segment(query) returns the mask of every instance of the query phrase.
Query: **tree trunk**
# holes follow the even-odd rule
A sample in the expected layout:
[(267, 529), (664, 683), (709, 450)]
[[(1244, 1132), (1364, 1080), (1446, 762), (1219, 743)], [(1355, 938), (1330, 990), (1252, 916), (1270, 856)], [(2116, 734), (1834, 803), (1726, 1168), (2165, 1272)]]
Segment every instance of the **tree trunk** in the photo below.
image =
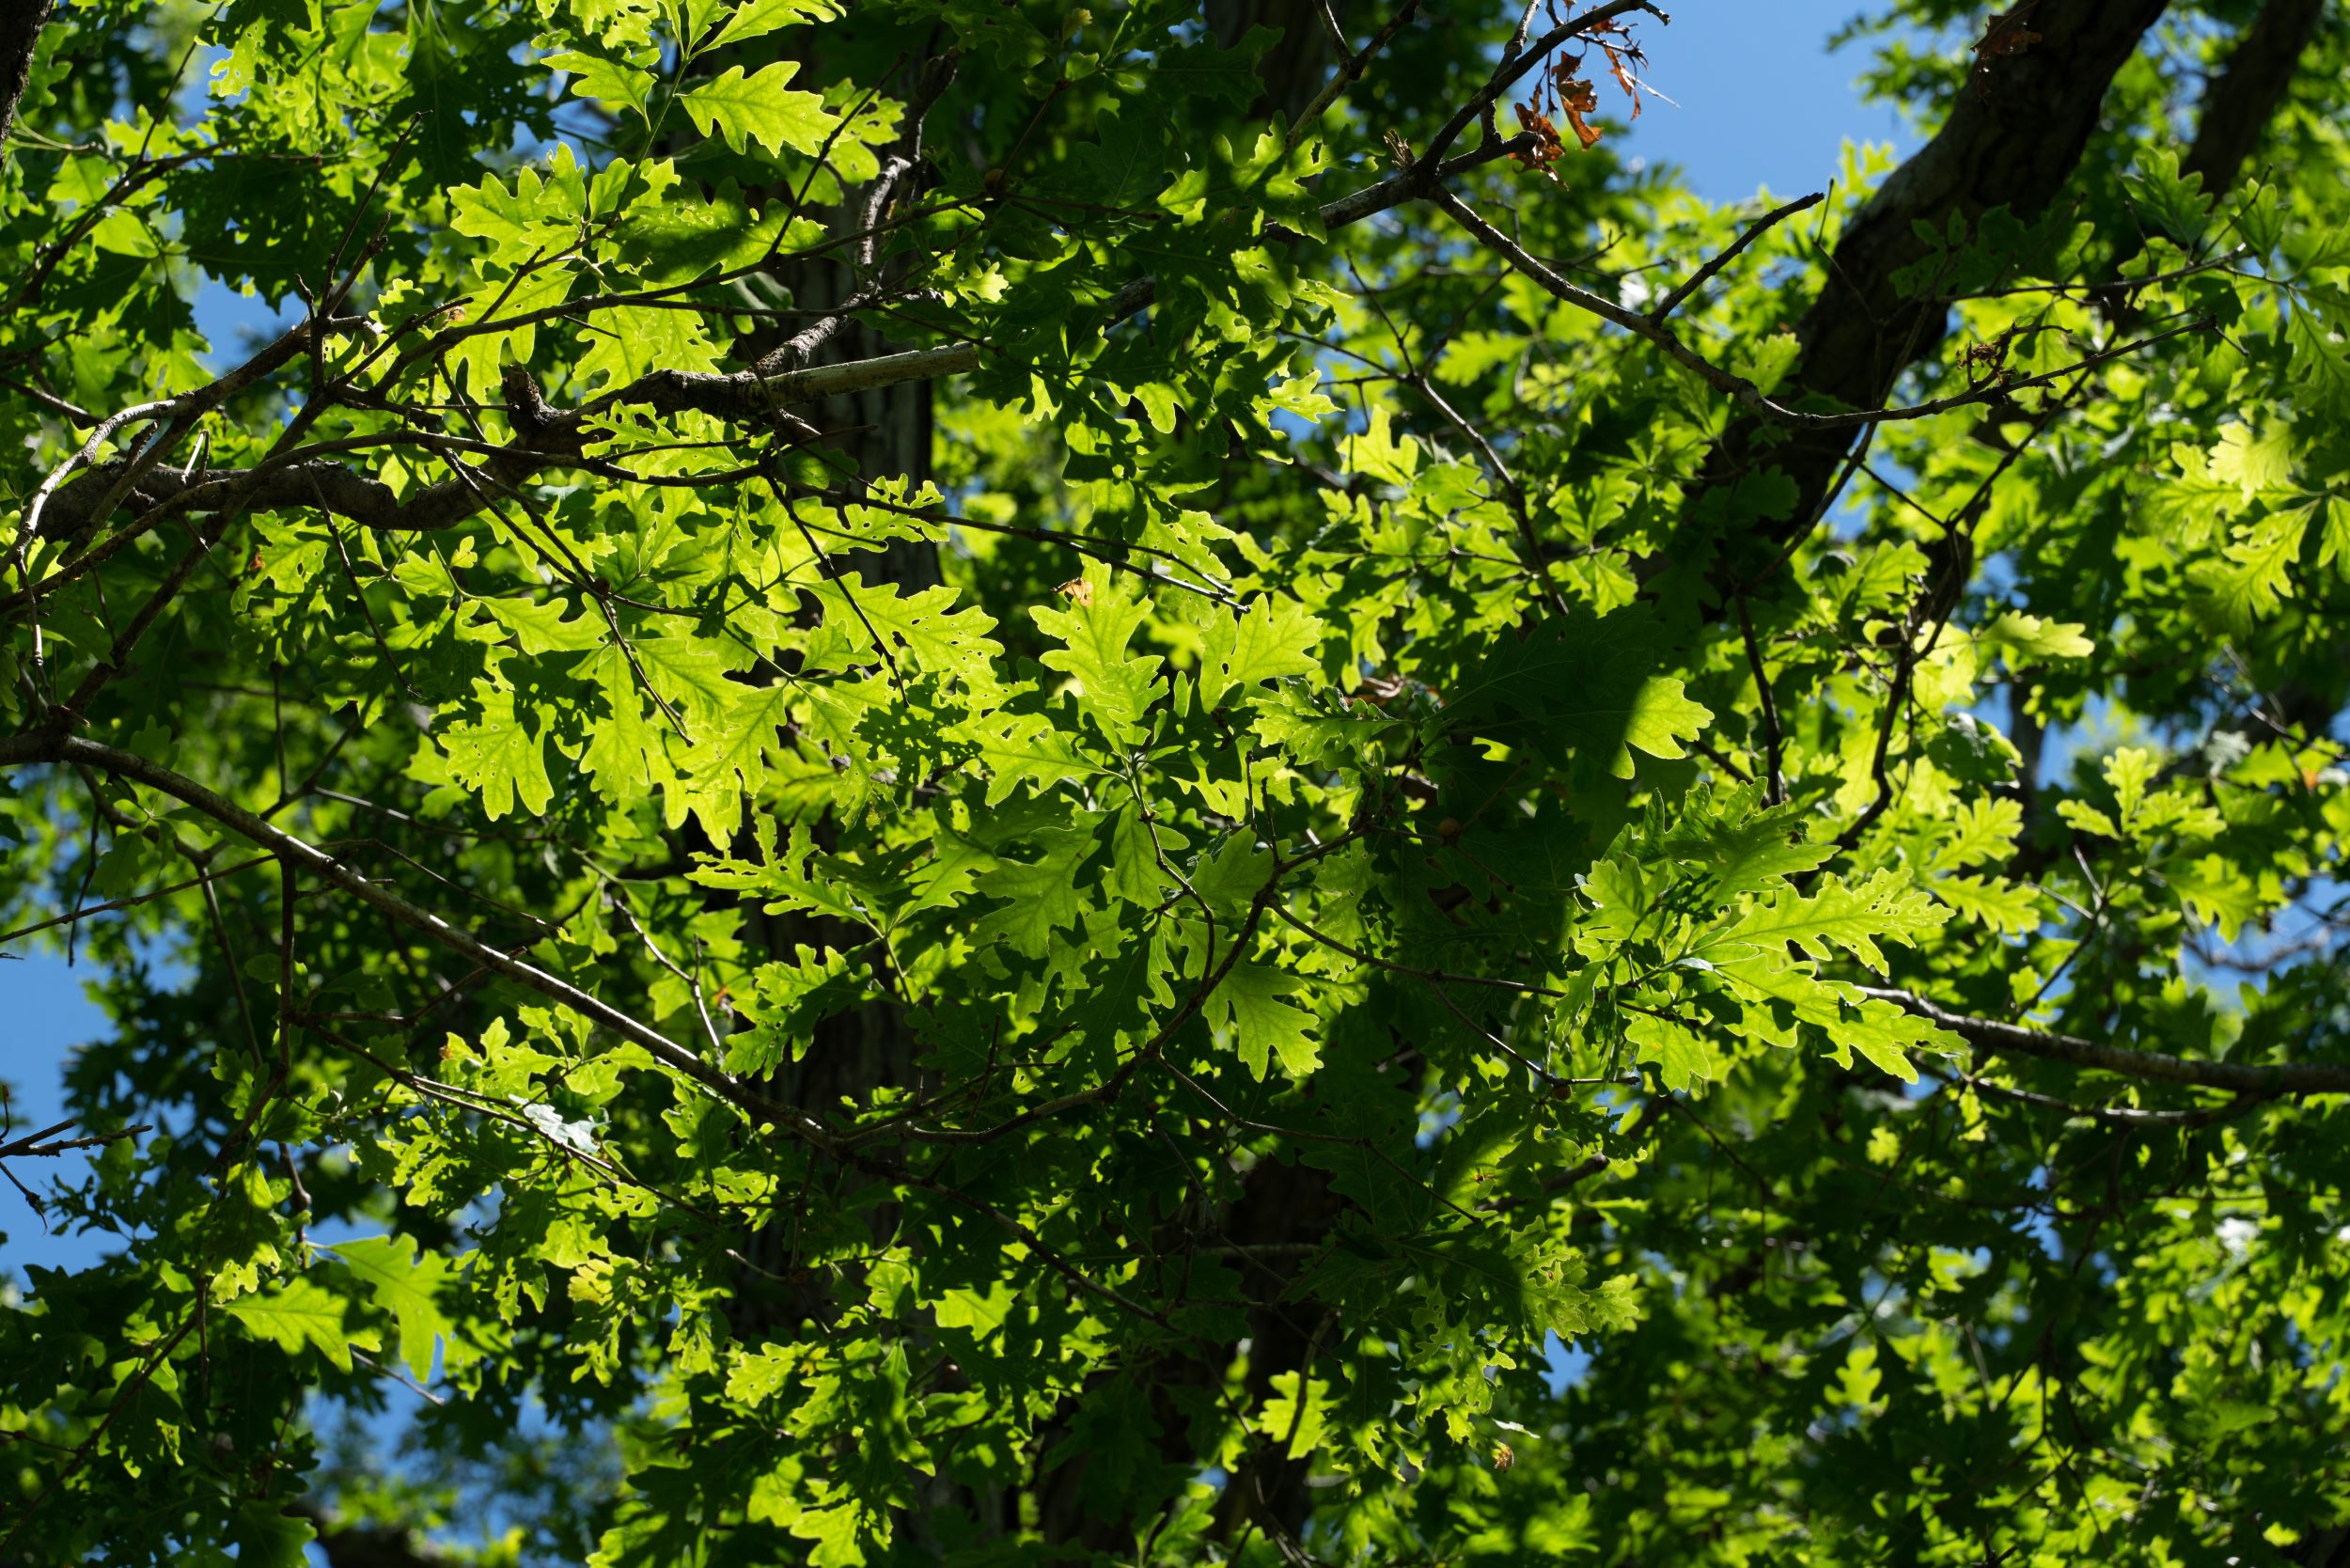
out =
[[(821, 1119), (848, 1102), (864, 1105), (881, 1089), (914, 1084), (917, 1048), (902, 1007), (884, 998), (820, 1021), (801, 1058), (784, 1063), (770, 1079), (779, 1098)], [(919, 487), (932, 476), (932, 384), (925, 379), (831, 398), (801, 411), (821, 431), (844, 487), (895, 476)], [(827, 1315), (822, 1290), (801, 1277), (793, 1256), (796, 1207), (810, 1196), (797, 1193), (743, 1249), (746, 1263), (730, 1315), (738, 1333), (751, 1339), (791, 1331), (803, 1317)], [(755, 334), (741, 346), (742, 357), (754, 361), (785, 350), (788, 341), (840, 309), (881, 278), (867, 274), (858, 245), (844, 243), (815, 259), (780, 264), (762, 282), (764, 298), (788, 300), (793, 324)], [(832, 571), (912, 592), (936, 585), (942, 578), (935, 547), (923, 541), (898, 541), (883, 552), (849, 552), (818, 535)], [(860, 950), (870, 935), (833, 918), (767, 915), (746, 911), (745, 938), (774, 960), (791, 962), (803, 945), (821, 950)], [(852, 318), (794, 358), (807, 366), (870, 359), (909, 347)], [(791, 32), (806, 79), (822, 81), (823, 46), (854, 46), (846, 21)], [(865, 229), (868, 192), (854, 188), (828, 216), (828, 229), (846, 236)], [(921, 177), (918, 131), (900, 149), (911, 165), (896, 185), (892, 200), (917, 195)], [(932, 95), (945, 85), (923, 60), (914, 73)], [(878, 1245), (894, 1222), (894, 1211), (871, 1215)], [(829, 848), (839, 824), (817, 823), (818, 839)], [(767, 192), (766, 200), (785, 199), (786, 192)]]
[(2326, 0), (2269, 0), (2203, 95), (2194, 144), (2181, 165), (2182, 173), (2201, 176), (2205, 192), (2217, 195), (2231, 187), (2287, 96), (2304, 54), (2315, 39), (2326, 9)]
[[(1950, 302), (1931, 292), (1904, 300), (1893, 278), (1932, 253), (1913, 225), (1960, 214), (1970, 224), (1996, 205), (2029, 222), (2044, 212), (2071, 178), (2099, 121), (2107, 89), (2165, 8), (2164, 0), (2044, 0), (2030, 14), (2040, 40), (2019, 55), (1993, 57), (1961, 94), (1948, 120), (1929, 144), (1900, 167), (1849, 225), (1835, 249), (1819, 293), (1796, 328), (1801, 356), (1778, 397), (1783, 403), (1821, 398), (1845, 409), (1872, 410), (1885, 405), (1902, 370), (1935, 353), (1949, 330)], [(1771, 560), (1788, 541), (1814, 524), (1856, 438), (1854, 431), (1800, 434), (1783, 443), (1762, 441), (1762, 426), (1741, 417), (1710, 454), (1699, 491), (1732, 484), (1754, 468), (1777, 467), (1795, 481), (1796, 501), (1787, 516), (1747, 545), (1752, 563), (1732, 557), (1732, 570)]]
[(55, 0), (13, 0), (9, 6), (0, 8), (0, 143), (4, 143), (13, 126), (19, 104), (29, 81), (32, 59), (41, 32), (49, 19)]

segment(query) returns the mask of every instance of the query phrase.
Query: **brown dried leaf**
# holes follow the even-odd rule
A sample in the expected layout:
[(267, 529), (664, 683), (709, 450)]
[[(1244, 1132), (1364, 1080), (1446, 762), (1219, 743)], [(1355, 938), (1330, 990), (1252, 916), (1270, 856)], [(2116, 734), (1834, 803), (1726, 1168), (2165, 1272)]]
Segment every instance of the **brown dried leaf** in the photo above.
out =
[(1974, 46), (1975, 66), (1971, 76), (1978, 95), (1987, 94), (1993, 61), (2022, 55), (2043, 40), (2043, 35), (2028, 26), (2040, 0), (2021, 0), (2014, 9), (1990, 18), (1984, 37)]
[(1586, 78), (1573, 78), (1559, 84), (1560, 106), (1586, 150), (1594, 146), (1603, 138), (1601, 131), (1588, 123), (1584, 117), (1597, 110), (1596, 87)]

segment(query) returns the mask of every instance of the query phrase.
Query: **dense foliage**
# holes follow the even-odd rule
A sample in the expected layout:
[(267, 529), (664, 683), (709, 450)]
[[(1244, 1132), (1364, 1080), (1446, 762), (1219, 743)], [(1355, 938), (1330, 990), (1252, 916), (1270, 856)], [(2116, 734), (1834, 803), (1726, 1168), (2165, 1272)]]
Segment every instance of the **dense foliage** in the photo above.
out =
[[(486, 1564), (2337, 1561), (2350, 1529), (2350, 999), (2338, 958), (2350, 649), (2350, 25), (2323, 0), (1897, 0), (1864, 21), (1874, 83), (1933, 134), (1903, 168), (1859, 154), (1823, 196), (1721, 210), (1618, 156), (1651, 57), (1706, 49), (1709, 7), (1260, 0), (287, 0), (24, 2), (0, 25), (0, 414), (8, 541), (0, 568), (0, 923), (93, 969), (115, 1028), (71, 1063), (71, 1125), (0, 1132), (14, 1226), (95, 1230), (110, 1255), (86, 1271), (19, 1270), (0, 1306), (0, 1563)], [(193, 306), (226, 287), (281, 312), (274, 337), (208, 342)], [(42, 1162), (80, 1139), (101, 1151), (85, 1183)]]

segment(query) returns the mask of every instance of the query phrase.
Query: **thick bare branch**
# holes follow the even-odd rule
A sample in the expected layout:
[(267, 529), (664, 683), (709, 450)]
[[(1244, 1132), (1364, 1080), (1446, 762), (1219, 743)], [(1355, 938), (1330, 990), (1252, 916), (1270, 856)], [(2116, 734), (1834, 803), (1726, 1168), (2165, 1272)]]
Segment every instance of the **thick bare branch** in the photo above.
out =
[(258, 508), (315, 506), (366, 526), (395, 531), (431, 531), (450, 526), (480, 510), (488, 496), (543, 469), (578, 460), (595, 431), (587, 421), (619, 407), (643, 407), (663, 415), (692, 411), (741, 422), (781, 422), (800, 435), (813, 436), (812, 428), (782, 412), (786, 407), (841, 394), (965, 372), (979, 367), (980, 351), (973, 344), (959, 344), (765, 376), (660, 370), (574, 411), (551, 410), (525, 377), (509, 376), (508, 396), (522, 433), (505, 451), (485, 462), (471, 478), (455, 478), (400, 495), (381, 481), (339, 464), (317, 459), (250, 469), (150, 468), (125, 487), (118, 482), (136, 458), (102, 464), (54, 494), (39, 522), (43, 538), (72, 537), (97, 521), (107, 499), (204, 514), (243, 505)]

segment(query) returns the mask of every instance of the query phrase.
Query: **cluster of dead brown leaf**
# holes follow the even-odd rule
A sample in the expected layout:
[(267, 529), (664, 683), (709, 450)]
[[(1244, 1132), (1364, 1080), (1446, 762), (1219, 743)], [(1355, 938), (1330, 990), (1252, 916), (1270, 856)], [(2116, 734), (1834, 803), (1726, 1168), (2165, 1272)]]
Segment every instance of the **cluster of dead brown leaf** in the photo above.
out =
[[(1514, 106), (1521, 128), (1536, 136), (1535, 146), (1512, 155), (1521, 166), (1557, 180), (1555, 166), (1567, 149), (1552, 116), (1563, 116), (1584, 150), (1599, 143), (1604, 133), (1589, 119), (1599, 107), (1595, 85), (1584, 72), (1589, 52), (1562, 53), (1534, 75), (1536, 88), (1531, 98)], [(1629, 68), (1634, 63), (1646, 70), (1647, 59), (1623, 24), (1611, 19), (1595, 24), (1587, 36), (1605, 56), (1611, 73), (1632, 103), (1631, 118), (1637, 119), (1642, 108), (1641, 83)]]

